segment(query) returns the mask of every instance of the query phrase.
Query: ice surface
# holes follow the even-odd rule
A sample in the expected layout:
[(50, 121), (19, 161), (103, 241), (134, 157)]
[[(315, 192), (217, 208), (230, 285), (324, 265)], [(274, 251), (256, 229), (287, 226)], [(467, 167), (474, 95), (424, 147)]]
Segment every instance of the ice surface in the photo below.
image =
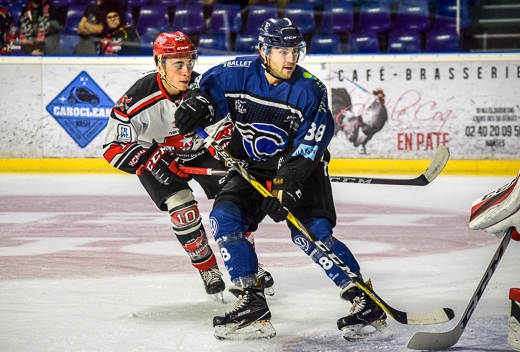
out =
[[(212, 317), (225, 311), (233, 300), (231, 293), (225, 292), (225, 305), (205, 294), (200, 277), (188, 263), (188, 259), (173, 235), (166, 214), (159, 212), (148, 198), (135, 176), (122, 175), (0, 175), (0, 336), (0, 351), (280, 351), (409, 351), (405, 345), (415, 331), (446, 331), (452, 328), (467, 305), (499, 242), (493, 235), (468, 229), (467, 224), (472, 201), (506, 183), (513, 177), (440, 177), (427, 187), (333, 184), (339, 224), (334, 233), (349, 245), (358, 258), (365, 278), (371, 278), (377, 293), (395, 308), (417, 312), (443, 307), (454, 308), (456, 316), (452, 322), (433, 326), (406, 326), (387, 319), (395, 338), (389, 341), (346, 342), (336, 327), (336, 320), (347, 313), (350, 305), (339, 299), (339, 291), (317, 266), (291, 243), (288, 231), (284, 225), (266, 221), (256, 234), (257, 249), (260, 260), (275, 279), (275, 296), (268, 298), (278, 336), (270, 340), (248, 341), (220, 341), (213, 338)], [(461, 338), (451, 351), (512, 351), (507, 342), (507, 324), (510, 302), (508, 298), (509, 287), (520, 287), (519, 266), (520, 243), (512, 241), (499, 265)], [(200, 190), (195, 186), (206, 226), (211, 203), (204, 199)]]

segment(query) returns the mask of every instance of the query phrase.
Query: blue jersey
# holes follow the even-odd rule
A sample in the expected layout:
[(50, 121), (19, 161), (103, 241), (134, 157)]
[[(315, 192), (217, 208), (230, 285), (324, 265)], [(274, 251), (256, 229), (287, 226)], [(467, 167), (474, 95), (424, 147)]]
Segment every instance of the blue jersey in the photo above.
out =
[(319, 79), (298, 65), (291, 78), (275, 86), (268, 84), (260, 56), (246, 56), (230, 60), (212, 68), (199, 77), (196, 84), (200, 90), (208, 94), (216, 104), (216, 120), (230, 118), (236, 128), (227, 147), (228, 151), (236, 158), (244, 161), (253, 166), (258, 163), (271, 165), (276, 175), (303, 182), (310, 174), (326, 153), (328, 145), (333, 135), (334, 125), (332, 115), (329, 109), (326, 87)]

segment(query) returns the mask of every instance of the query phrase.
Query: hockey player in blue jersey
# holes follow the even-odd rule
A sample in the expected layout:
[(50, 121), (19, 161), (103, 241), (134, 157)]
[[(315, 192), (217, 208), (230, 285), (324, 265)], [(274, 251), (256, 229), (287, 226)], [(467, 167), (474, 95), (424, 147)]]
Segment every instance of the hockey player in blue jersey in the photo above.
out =
[[(216, 198), (210, 217), (211, 228), (234, 287), (229, 289), (237, 298), (231, 310), (222, 315), (214, 317), (215, 337), (225, 339), (274, 337), (276, 333), (270, 322), (271, 316), (262, 287), (256, 276), (258, 259), (253, 248), (246, 238), (247, 231), (255, 230), (267, 213), (277, 222), (285, 220), (289, 210), (354, 272), (360, 276), (359, 265), (347, 246), (332, 236), (336, 216), (327, 166), (330, 157), (327, 148), (334, 131), (333, 119), (328, 104), (326, 88), (322, 82), (297, 64), (304, 59), (306, 51), (305, 43), (297, 27), (288, 19), (268, 19), (262, 25), (259, 36), (259, 55), (240, 57), (223, 63), (210, 69), (196, 80), (196, 88), (177, 110), (174, 118), (181, 134), (188, 134), (198, 127), (202, 127), (229, 118), (234, 125), (234, 131), (226, 148), (237, 159), (246, 166), (251, 175), (265, 184), (274, 196), (264, 198), (239, 173), (231, 173)], [(337, 325), (347, 339), (363, 337), (362, 328), (368, 324), (380, 329), (385, 325), (386, 313), (350, 281), (349, 277), (293, 226), (289, 224), (292, 240), (318, 264), (341, 290), (340, 297), (352, 302), (350, 314), (338, 320)]]

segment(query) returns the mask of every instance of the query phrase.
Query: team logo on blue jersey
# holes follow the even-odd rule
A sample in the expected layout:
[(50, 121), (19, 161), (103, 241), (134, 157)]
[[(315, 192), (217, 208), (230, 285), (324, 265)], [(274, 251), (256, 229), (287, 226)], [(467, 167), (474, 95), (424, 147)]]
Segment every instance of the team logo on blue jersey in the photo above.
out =
[(296, 156), (301, 155), (312, 160), (314, 160), (316, 156), (318, 149), (319, 149), (317, 145), (313, 146), (308, 145), (301, 143), (298, 147), (296, 151), (292, 154), (292, 156)]
[(82, 71), (58, 96), (47, 105), (46, 109), (78, 145), (82, 148), (86, 147), (106, 126), (114, 103), (85, 71)]
[(262, 123), (258, 123), (246, 124), (238, 122), (237, 121), (236, 126), (243, 139), (243, 145), (249, 157), (258, 161), (274, 155), (285, 148), (286, 142), (288, 135), (284, 130), (274, 125)]

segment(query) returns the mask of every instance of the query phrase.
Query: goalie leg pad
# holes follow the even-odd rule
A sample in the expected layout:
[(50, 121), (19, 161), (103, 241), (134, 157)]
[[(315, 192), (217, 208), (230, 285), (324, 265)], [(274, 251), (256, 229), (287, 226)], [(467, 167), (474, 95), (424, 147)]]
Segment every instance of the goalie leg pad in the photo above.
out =
[(476, 230), (480, 229), (486, 232), (502, 235), (509, 227), (515, 227), (518, 231), (520, 227), (520, 172), (517, 177), (509, 183), (498, 189), (474, 201), (472, 205), (469, 227)]

